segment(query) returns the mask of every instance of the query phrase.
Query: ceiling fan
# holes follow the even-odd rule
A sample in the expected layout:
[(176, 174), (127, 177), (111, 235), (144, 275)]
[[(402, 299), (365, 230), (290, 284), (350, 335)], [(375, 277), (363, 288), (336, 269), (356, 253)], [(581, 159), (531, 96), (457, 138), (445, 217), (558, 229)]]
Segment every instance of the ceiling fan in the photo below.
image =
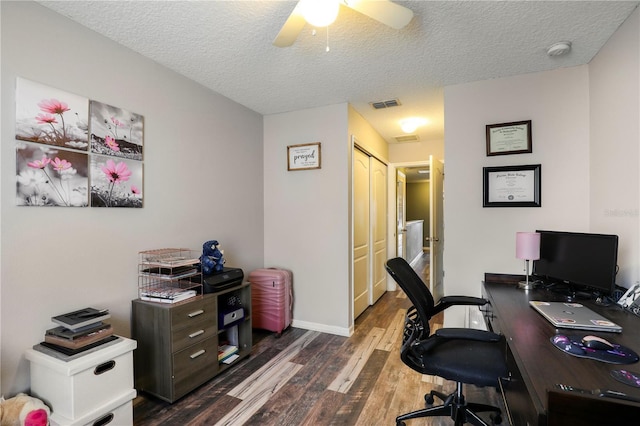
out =
[[(284, 24), (272, 44), (278, 47), (287, 47), (293, 44), (306, 23), (308, 22), (317, 27), (327, 26), (334, 21), (340, 7), (347, 7), (395, 29), (400, 29), (407, 25), (411, 20), (413, 16), (413, 11), (405, 7), (392, 2), (388, 0), (299, 0), (294, 9)], [(330, 12), (331, 17), (327, 21), (314, 24), (312, 13), (311, 11), (314, 6), (328, 6), (333, 8)]]

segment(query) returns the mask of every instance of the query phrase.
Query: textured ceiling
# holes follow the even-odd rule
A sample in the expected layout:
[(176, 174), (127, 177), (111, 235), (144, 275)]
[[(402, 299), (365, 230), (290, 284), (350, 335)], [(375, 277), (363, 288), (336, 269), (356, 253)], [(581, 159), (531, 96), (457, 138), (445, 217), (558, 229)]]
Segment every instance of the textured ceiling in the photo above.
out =
[[(292, 47), (276, 48), (271, 43), (295, 6), (296, 1), (39, 1), (45, 6), (253, 110), (265, 115), (345, 102), (349, 102), (391, 143), (400, 135), (399, 120), (411, 116), (427, 117), (431, 123), (415, 132), (422, 141), (442, 140), (444, 135), (443, 86), (584, 64), (589, 62), (607, 40), (639, 4), (635, 1), (401, 1), (396, 2), (413, 10), (414, 18), (404, 29), (395, 30), (343, 6), (337, 20), (328, 30), (330, 51), (326, 53), (327, 31), (320, 28), (314, 37), (308, 24)], [(558, 41), (572, 41), (571, 54), (561, 57), (546, 56), (547, 47)], [(398, 98), (403, 106), (373, 111), (368, 102)]]

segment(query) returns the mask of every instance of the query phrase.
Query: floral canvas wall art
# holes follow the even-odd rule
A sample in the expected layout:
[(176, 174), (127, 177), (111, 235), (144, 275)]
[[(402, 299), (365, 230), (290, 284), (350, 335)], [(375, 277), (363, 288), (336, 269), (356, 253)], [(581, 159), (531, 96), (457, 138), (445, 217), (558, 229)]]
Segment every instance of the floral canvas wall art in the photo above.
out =
[(88, 206), (88, 155), (84, 153), (57, 148), (46, 145), (18, 142), (16, 146), (16, 178), (17, 182), (16, 203), (23, 206), (53, 206), (84, 207)]
[(94, 153), (142, 161), (143, 157), (143, 118), (140, 114), (133, 113), (121, 108), (116, 107), (92, 100), (90, 103), (90, 110), (91, 152)]
[(130, 207), (139, 208), (143, 206), (143, 163), (138, 161), (109, 157), (111, 156), (92, 155), (90, 160), (91, 188), (90, 196), (92, 207)]
[(87, 98), (73, 94), (21, 78), (17, 78), (16, 87), (16, 139), (26, 141), (85, 151), (88, 151), (88, 118), (89, 102)]
[(16, 204), (21, 206), (126, 207), (141, 208), (143, 204), (143, 116), (123, 109), (73, 94), (18, 77), (16, 83)]

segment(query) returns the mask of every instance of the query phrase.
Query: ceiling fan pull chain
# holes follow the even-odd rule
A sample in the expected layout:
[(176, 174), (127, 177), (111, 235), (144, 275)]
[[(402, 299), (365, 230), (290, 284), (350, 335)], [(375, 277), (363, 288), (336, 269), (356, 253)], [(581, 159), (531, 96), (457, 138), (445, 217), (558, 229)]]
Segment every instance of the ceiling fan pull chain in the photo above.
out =
[(327, 26), (326, 29), (326, 52), (328, 52), (330, 51), (329, 44), (329, 26)]

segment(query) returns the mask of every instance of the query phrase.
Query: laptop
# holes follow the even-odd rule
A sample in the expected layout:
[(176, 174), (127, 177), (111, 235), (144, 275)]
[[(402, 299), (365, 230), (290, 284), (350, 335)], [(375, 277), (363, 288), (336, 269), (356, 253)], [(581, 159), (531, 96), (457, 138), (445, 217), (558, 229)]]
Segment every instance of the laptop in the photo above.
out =
[(583, 330), (610, 332), (614, 332), (618, 333), (622, 332), (622, 327), (579, 303), (559, 302), (529, 301), (530, 305), (556, 327)]

